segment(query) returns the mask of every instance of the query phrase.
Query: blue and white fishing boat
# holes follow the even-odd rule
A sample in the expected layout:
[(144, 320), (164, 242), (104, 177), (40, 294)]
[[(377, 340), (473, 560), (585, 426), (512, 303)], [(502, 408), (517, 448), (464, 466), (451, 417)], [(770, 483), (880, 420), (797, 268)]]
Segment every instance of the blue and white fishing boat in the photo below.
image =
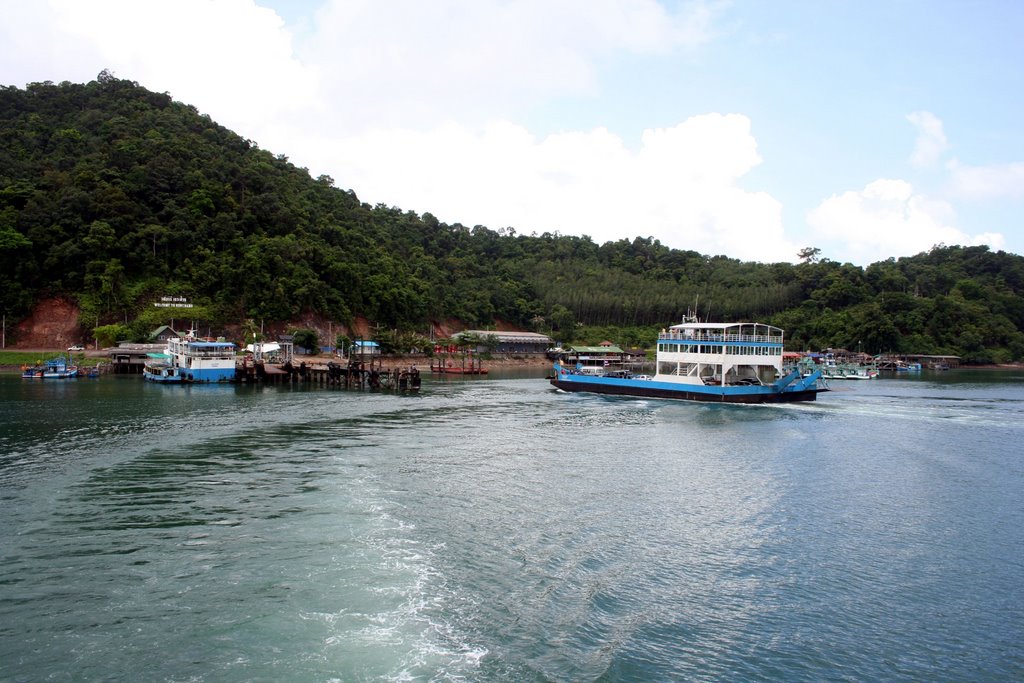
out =
[(44, 379), (63, 379), (76, 378), (79, 373), (79, 368), (71, 361), (70, 357), (59, 356), (45, 361), (42, 375)]
[(166, 350), (161, 354), (152, 354), (143, 371), (144, 378), (150, 381), (162, 383), (214, 383), (235, 381), (235, 344), (224, 341), (210, 341), (197, 339), (192, 331), (184, 337), (173, 337), (168, 340)]
[(731, 403), (765, 403), (813, 401), (820, 392), (828, 390), (820, 382), (822, 372), (816, 371), (804, 377), (799, 369), (783, 373), (783, 329), (759, 323), (704, 323), (691, 319), (661, 332), (658, 338), (656, 372), (650, 379), (641, 379), (619, 371), (601, 376), (588, 375), (557, 360), (551, 384), (564, 391)]
[(67, 379), (79, 377), (79, 367), (73, 363), (70, 356), (60, 355), (33, 366), (22, 366), (22, 377), (25, 379)]

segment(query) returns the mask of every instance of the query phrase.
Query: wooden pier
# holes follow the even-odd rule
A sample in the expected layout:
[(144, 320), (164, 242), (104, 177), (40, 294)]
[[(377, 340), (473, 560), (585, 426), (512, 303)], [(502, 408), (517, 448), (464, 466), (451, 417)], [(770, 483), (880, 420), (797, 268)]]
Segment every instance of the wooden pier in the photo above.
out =
[[(369, 355), (354, 356), (349, 359), (328, 360), (318, 359), (296, 363), (289, 354), (284, 362), (272, 362), (254, 359), (253, 354), (237, 359), (234, 382), (242, 383), (296, 384), (301, 383), (349, 388), (394, 389), (402, 391), (418, 391), (421, 385), (420, 371), (414, 366), (384, 368), (380, 359)], [(149, 354), (163, 352), (165, 344), (123, 344), (119, 347), (106, 350), (110, 358), (108, 372), (128, 374), (140, 374)]]
[(453, 360), (449, 358), (442, 357), (436, 361), (431, 360), (430, 369), (431, 373), (469, 375), (481, 375), (488, 374), (488, 370), (482, 366), (481, 360), (463, 356), (462, 358)]
[(418, 391), (421, 385), (420, 371), (414, 366), (403, 368), (385, 368), (375, 364), (356, 361), (342, 363), (331, 361), (324, 363), (308, 363), (304, 361), (297, 364), (289, 361), (279, 365), (252, 361), (246, 358), (236, 367), (236, 381), (242, 383), (296, 384), (300, 383), (361, 389), (395, 389), (401, 391)]
[(950, 355), (906, 354), (898, 354), (891, 353), (880, 355), (877, 360), (879, 370), (890, 370), (894, 371), (903, 369), (912, 364), (918, 364), (918, 369), (945, 370), (954, 369), (960, 366), (961, 357)]

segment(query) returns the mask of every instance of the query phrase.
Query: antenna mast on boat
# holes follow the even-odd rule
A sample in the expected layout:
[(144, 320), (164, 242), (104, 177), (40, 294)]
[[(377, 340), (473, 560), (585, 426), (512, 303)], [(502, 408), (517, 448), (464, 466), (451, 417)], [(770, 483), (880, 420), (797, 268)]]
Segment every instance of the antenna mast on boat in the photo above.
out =
[(699, 317), (698, 313), (699, 309), (699, 292), (695, 297), (695, 302), (694, 307), (691, 312), (689, 310), (684, 318), (683, 322), (699, 322)]

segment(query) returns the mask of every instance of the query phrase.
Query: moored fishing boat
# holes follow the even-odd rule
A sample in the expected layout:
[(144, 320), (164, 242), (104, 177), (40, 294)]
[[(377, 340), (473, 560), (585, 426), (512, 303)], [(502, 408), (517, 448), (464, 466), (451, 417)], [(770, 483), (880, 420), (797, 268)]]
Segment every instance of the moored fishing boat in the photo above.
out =
[(691, 319), (662, 332), (658, 338), (656, 372), (651, 379), (639, 379), (626, 372), (615, 372), (600, 376), (588, 375), (557, 360), (552, 385), (565, 391), (731, 403), (765, 403), (814, 401), (818, 393), (828, 390), (819, 383), (821, 372), (816, 371), (804, 377), (799, 370), (783, 373), (783, 332), (780, 328), (760, 323), (704, 323)]
[(71, 361), (70, 357), (61, 356), (57, 356), (34, 366), (23, 366), (22, 377), (26, 379), (65, 379), (76, 378), (79, 374), (79, 368)]
[(151, 357), (145, 364), (143, 370), (143, 376), (146, 380), (159, 383), (182, 383), (182, 375), (178, 368), (171, 362), (169, 354), (147, 354)]
[(863, 380), (874, 379), (878, 377), (878, 371), (873, 367), (854, 364), (841, 364), (822, 367), (822, 377), (826, 380)]
[(43, 379), (44, 366), (41, 363), (36, 365), (22, 365), (22, 379)]
[(163, 354), (154, 354), (144, 368), (143, 377), (150, 381), (165, 383), (213, 383), (234, 381), (236, 373), (235, 354), (236, 344), (224, 341), (210, 341), (197, 339), (192, 332), (184, 337), (173, 337), (168, 339), (167, 346)]

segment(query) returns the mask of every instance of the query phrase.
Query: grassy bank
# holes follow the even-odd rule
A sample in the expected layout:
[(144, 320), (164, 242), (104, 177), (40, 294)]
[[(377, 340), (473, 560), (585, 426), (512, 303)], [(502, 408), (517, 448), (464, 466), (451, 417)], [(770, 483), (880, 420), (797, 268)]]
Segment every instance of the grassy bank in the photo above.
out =
[[(24, 365), (35, 365), (62, 354), (58, 351), (15, 351), (1, 350), (0, 355), (0, 367), (14, 367), (19, 368)], [(72, 360), (78, 365), (89, 367), (96, 365), (104, 359), (100, 358), (87, 358), (84, 353), (71, 353)]]

